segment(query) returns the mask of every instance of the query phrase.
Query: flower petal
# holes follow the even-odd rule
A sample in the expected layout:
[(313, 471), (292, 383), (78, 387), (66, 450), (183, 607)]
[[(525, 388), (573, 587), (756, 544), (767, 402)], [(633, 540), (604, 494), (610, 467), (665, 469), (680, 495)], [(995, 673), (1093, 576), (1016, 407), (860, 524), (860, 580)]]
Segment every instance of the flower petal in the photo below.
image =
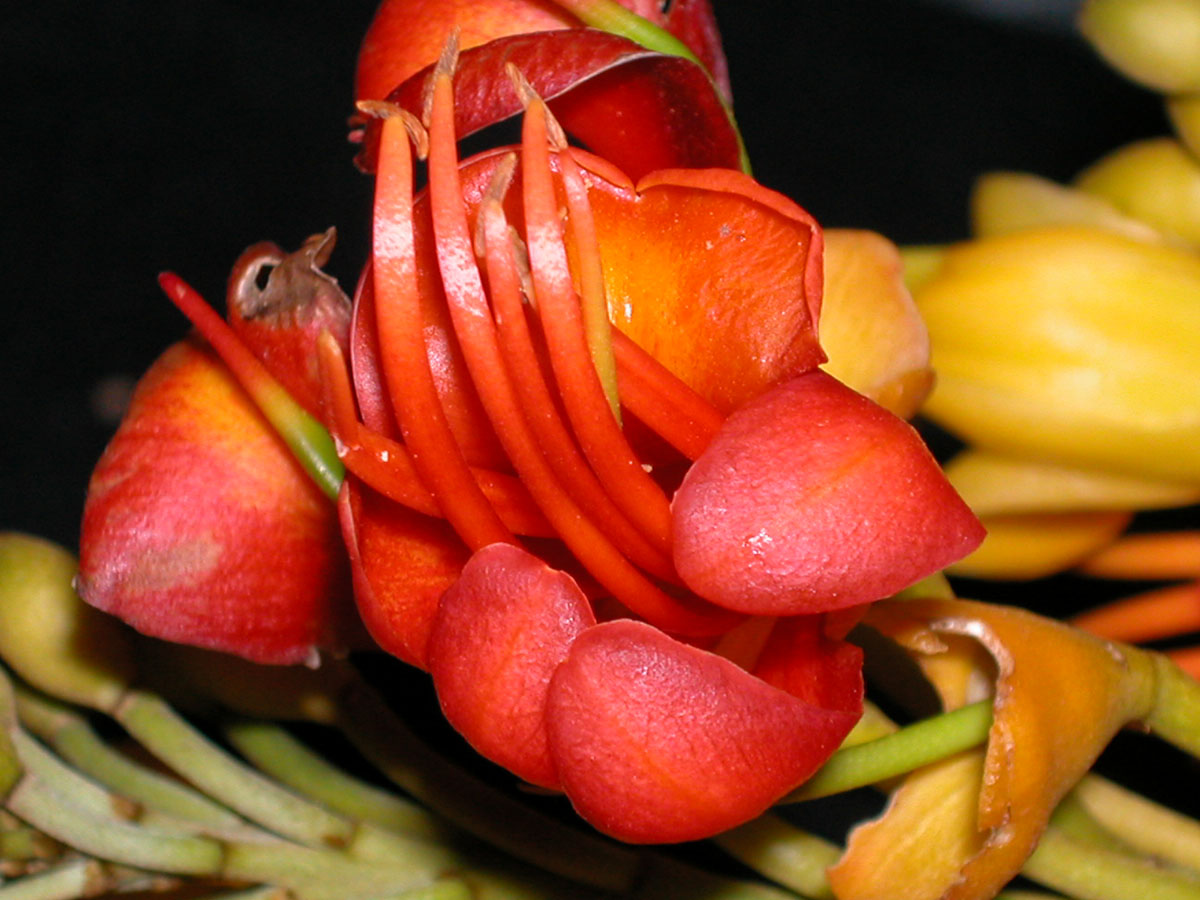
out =
[(827, 611), (874, 601), (900, 590), (965, 555), (982, 541), (983, 528), (951, 487), (912, 427), (818, 370), (789, 380), (734, 413), (684, 480), (673, 501), (676, 568), (687, 585), (707, 600), (734, 610), (763, 615), (789, 615)]
[(349, 600), (333, 508), (212, 352), (191, 341), (169, 348), (142, 379), (128, 413), (93, 473), (85, 506), (78, 590), (83, 598), (152, 636), (235, 653), (263, 663), (312, 662), (318, 647), (336, 645), (340, 600)]
[(533, 784), (557, 788), (558, 780), (548, 747), (544, 719), (546, 697), (551, 677), (577, 636), (595, 622), (590, 605), (574, 580), (566, 573), (552, 569), (536, 557), (513, 545), (495, 544), (475, 552), (461, 576), (442, 598), (429, 641), (429, 668), (445, 717), (480, 753)]
[[(739, 168), (739, 140), (715, 87), (700, 65), (685, 59), (648, 50), (625, 38), (585, 28), (502, 37), (460, 53), (456, 74), (456, 131), (461, 138), (522, 111), (521, 103), (504, 69), (513, 64), (523, 73), (539, 96), (545, 98), (563, 126), (591, 149), (635, 177), (668, 166)], [(400, 84), (387, 98), (418, 115), (422, 109), (431, 65)], [(363, 169), (374, 170), (378, 127), (370, 122), (358, 163)], [(430, 63), (437, 58), (437, 49), (426, 60)]]
[(858, 717), (852, 711), (821, 709), (761, 681), (722, 657), (677, 642), (650, 626), (626, 619), (599, 624), (580, 635), (551, 682), (546, 716), (551, 750), (565, 791), (579, 813), (603, 832), (630, 842), (676, 842), (706, 837), (752, 818), (812, 774), (840, 742)]
[(421, 515), (360, 485), (353, 476), (347, 476), (338, 502), (345, 545), (350, 555), (356, 604), (367, 630), (381, 648), (414, 666), (427, 669), (427, 646), (439, 598), (452, 585), (470, 554), (444, 520)]

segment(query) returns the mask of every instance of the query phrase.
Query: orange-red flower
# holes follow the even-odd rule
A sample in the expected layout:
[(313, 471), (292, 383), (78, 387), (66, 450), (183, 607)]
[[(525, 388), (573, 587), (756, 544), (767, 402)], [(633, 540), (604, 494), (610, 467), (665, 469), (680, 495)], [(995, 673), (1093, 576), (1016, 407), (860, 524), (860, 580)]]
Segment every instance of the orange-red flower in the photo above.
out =
[[(821, 232), (794, 203), (730, 169), (657, 171), (634, 181), (607, 162), (566, 145), (542, 101), (527, 89), (522, 145), (458, 163), (450, 60), (432, 74), (428, 131), (396, 106), (366, 106), (380, 117), (372, 262), (357, 295), (350, 373), (334, 341), (321, 345), (333, 427), (348, 472), (340, 504), (364, 620), (381, 646), (430, 671), (448, 719), (483, 753), (532, 783), (563, 790), (582, 815), (605, 832), (631, 841), (681, 841), (710, 835), (756, 815), (815, 771), (857, 719), (861, 701), (860, 651), (840, 639), (853, 616), (824, 616), (887, 596), (970, 551), (982, 532), (909, 425), (816, 369), (825, 360), (816, 336), (821, 292)], [(411, 141), (423, 150), (428, 137), (429, 188), (414, 196)]]

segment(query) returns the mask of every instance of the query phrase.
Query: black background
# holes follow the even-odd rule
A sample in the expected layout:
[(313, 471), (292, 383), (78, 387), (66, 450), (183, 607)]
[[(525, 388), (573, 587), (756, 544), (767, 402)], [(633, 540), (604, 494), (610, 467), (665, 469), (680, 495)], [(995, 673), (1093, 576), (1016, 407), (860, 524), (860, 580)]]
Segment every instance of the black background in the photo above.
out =
[[(3, 80), (3, 280), (5, 320), (0, 328), (0, 423), (0, 527), (25, 529), (73, 545), (88, 471), (114, 426), (102, 399), (120, 394), (165, 345), (185, 332), (185, 322), (156, 289), (156, 272), (173, 268), (219, 304), (229, 266), (246, 245), (267, 238), (293, 248), (308, 234), (336, 224), (343, 236), (330, 268), (349, 284), (363, 256), (370, 183), (353, 168), (345, 133), (357, 43), (373, 12), (374, 0), (332, 3), (218, 0), (71, 2), (47, 0), (8, 14), (0, 39)], [(1022, 168), (1062, 180), (1125, 139), (1166, 130), (1158, 101), (1109, 72), (1069, 29), (1048, 30), (990, 21), (917, 0), (716, 1), (734, 81), (737, 112), (759, 180), (796, 198), (827, 224), (872, 227), (902, 242), (944, 241), (966, 235), (966, 195), (973, 175), (992, 168)]]

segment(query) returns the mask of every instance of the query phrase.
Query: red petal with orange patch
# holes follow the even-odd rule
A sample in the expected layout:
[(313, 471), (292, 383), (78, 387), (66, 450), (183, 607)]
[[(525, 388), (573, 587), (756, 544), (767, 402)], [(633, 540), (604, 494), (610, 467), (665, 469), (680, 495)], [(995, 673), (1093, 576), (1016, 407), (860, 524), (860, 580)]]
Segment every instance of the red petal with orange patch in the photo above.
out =
[(788, 615), (829, 611), (868, 602), (891, 595), (967, 554), (983, 540), (983, 527), (947, 481), (917, 433), (908, 424), (821, 371), (815, 371), (789, 380), (734, 413), (684, 479), (673, 501), (676, 568), (688, 587), (715, 604), (751, 614)]
[(710, 836), (753, 818), (812, 774), (856, 722), (856, 713), (819, 708), (767, 684), (722, 657), (680, 643), (644, 623), (620, 620), (596, 625), (579, 636), (551, 682), (546, 716), (552, 754), (564, 789), (579, 813), (599, 830), (629, 842), (679, 842)]
[(317, 649), (339, 645), (342, 617), (349, 608), (348, 586), (334, 510), (212, 352), (197, 343), (184, 342), (169, 348), (142, 379), (128, 413), (93, 473), (84, 512), (78, 591), (87, 602), (116, 615), (141, 631), (160, 638), (226, 651), (263, 663), (313, 662)]

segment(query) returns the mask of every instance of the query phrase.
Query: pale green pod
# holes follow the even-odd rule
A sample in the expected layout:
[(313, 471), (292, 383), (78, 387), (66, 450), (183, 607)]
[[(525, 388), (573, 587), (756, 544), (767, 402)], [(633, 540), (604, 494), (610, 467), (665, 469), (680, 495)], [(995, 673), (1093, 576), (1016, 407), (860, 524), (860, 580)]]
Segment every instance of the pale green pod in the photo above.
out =
[(977, 446), (998, 453), (1161, 480), (1200, 485), (1200, 257), (1178, 248), (1135, 240), (1100, 229), (1074, 226), (1032, 230), (966, 243), (948, 251), (936, 275), (922, 286), (915, 297), (929, 329), (937, 381), (925, 413)]
[(0, 533), (0, 658), (30, 684), (57, 698), (98, 709), (112, 709), (121, 698), (133, 676), (133, 657), (128, 634), (120, 622), (82, 603), (71, 585), (78, 565), (72, 554), (52, 543), (23, 533)]

